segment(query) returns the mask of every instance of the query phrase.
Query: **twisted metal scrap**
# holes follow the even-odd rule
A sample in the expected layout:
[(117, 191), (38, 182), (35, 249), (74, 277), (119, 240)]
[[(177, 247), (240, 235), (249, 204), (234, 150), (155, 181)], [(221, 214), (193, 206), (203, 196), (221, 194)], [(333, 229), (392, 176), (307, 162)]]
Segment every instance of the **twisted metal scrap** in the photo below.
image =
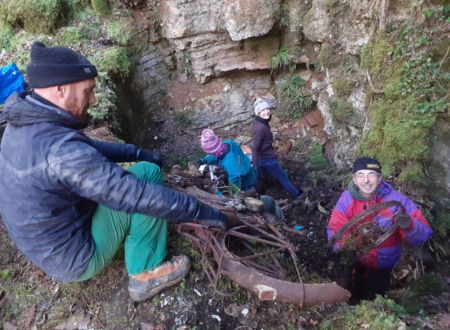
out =
[(342, 227), (332, 238), (329, 243), (330, 246), (334, 246), (338, 241), (340, 244), (340, 250), (357, 250), (363, 254), (372, 250), (384, 242), (398, 229), (398, 225), (395, 223), (389, 227), (384, 227), (378, 226), (374, 219), (376, 214), (383, 209), (394, 206), (399, 206), (399, 211), (391, 216), (394, 218), (398, 213), (405, 213), (405, 210), (402, 204), (398, 201), (390, 201), (373, 205), (352, 218), (346, 223)]
[[(209, 194), (196, 187), (190, 186), (184, 188), (176, 187), (172, 188), (194, 196), (203, 202), (228, 213), (233, 212), (233, 216), (238, 219), (239, 225), (226, 231), (222, 231), (193, 223), (183, 223), (176, 226), (179, 232), (197, 246), (202, 255), (202, 266), (211, 284), (216, 288), (220, 277), (224, 275), (256, 295), (261, 300), (276, 301), (295, 304), (300, 306), (344, 302), (350, 297), (350, 293), (335, 283), (308, 284), (302, 282), (297, 264), (296, 248), (282, 235), (275, 225), (274, 217), (267, 213), (260, 214), (256, 213), (249, 215), (227, 209), (230, 199), (226, 197)], [(285, 272), (273, 254), (286, 251), (290, 254), (300, 282), (294, 282), (281, 279), (285, 277)], [(228, 250), (227, 244), (231, 238), (235, 238), (247, 248), (248, 255), (240, 257)], [(250, 242), (257, 242), (270, 247), (268, 251), (258, 252), (251, 247)], [(269, 257), (271, 263), (261, 264), (261, 257)]]

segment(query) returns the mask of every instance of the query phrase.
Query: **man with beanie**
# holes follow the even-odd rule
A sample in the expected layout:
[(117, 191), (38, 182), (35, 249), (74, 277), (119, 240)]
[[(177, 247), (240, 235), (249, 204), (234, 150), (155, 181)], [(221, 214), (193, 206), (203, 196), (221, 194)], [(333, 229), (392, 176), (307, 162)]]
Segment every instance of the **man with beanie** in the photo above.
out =
[[(382, 212), (378, 212), (367, 219), (375, 222), (378, 227), (389, 227), (397, 223), (399, 229), (390, 237), (376, 248), (365, 254), (359, 255), (353, 267), (351, 276), (348, 280), (348, 287), (352, 294), (351, 300), (355, 303), (363, 299), (374, 299), (376, 294), (383, 295), (389, 288), (390, 277), (392, 269), (400, 261), (401, 247), (403, 243), (409, 246), (416, 246), (426, 241), (432, 233), (430, 226), (422, 213), (412, 201), (394, 189), (386, 182), (381, 179), (381, 165), (376, 159), (369, 157), (362, 157), (355, 160), (352, 167), (353, 177), (347, 189), (340, 197), (329, 221), (327, 231), (329, 240), (353, 217), (359, 214), (369, 207), (376, 204), (391, 201), (399, 201), (405, 209), (405, 214), (399, 213), (394, 217), (399, 210), (398, 206), (389, 207)], [(334, 247), (335, 252), (341, 248), (339, 240)]]
[(277, 105), (275, 98), (262, 98), (258, 97), (254, 103), (255, 118), (253, 124), (252, 155), (252, 161), (253, 165), (257, 170), (261, 181), (268, 174), (276, 179), (290, 195), (293, 198), (297, 198), (301, 199), (305, 197), (306, 193), (292, 184), (284, 170), (277, 160), (277, 156), (273, 147), (273, 135), (271, 131), (269, 123), (271, 119), (271, 112)]
[[(200, 223), (227, 225), (228, 218), (218, 210), (202, 204), (192, 197), (163, 187), (163, 174), (156, 164), (160, 159), (151, 151), (140, 149), (131, 144), (109, 143), (90, 139), (79, 130), (86, 127), (87, 108), (96, 102), (94, 91), (97, 70), (83, 55), (64, 47), (47, 47), (38, 41), (31, 46), (31, 62), (26, 70), (31, 94), (15, 94), (7, 100), (4, 111), (7, 124), (1, 144), (0, 157), (0, 213), (11, 238), (26, 257), (52, 277), (61, 281), (81, 281), (93, 277), (109, 264), (120, 247), (124, 245), (126, 266), (129, 276), (129, 292), (132, 299), (138, 301), (150, 298), (165, 288), (181, 281), (189, 270), (189, 259), (185, 256), (178, 256), (169, 261), (163, 262), (167, 254), (167, 222), (196, 221)], [(115, 162), (140, 161), (126, 171)]]

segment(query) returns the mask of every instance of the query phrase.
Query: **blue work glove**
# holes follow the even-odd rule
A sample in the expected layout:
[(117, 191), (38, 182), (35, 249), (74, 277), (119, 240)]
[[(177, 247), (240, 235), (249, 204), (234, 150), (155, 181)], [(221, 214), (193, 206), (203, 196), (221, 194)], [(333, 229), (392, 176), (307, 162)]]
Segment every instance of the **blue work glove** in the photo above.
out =
[(216, 209), (206, 205), (200, 202), (198, 202), (197, 210), (195, 216), (195, 222), (210, 227), (217, 227), (223, 230), (226, 230), (229, 222), (227, 217), (223, 213)]
[(411, 223), (411, 218), (409, 215), (402, 213), (398, 213), (395, 218), (395, 222), (398, 224), (399, 228), (404, 229), (408, 229)]
[(162, 167), (162, 163), (160, 155), (156, 152), (151, 150), (138, 148), (136, 150), (136, 160), (141, 161), (147, 161), (155, 164), (159, 166), (160, 167)]

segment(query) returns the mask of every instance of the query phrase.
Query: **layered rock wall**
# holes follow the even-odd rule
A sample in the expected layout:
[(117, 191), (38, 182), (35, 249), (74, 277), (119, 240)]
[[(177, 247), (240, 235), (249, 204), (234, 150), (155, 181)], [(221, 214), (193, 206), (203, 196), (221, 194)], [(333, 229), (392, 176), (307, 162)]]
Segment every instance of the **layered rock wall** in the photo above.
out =
[[(306, 79), (316, 101), (316, 107), (310, 110), (320, 114), (319, 126), (315, 115), (315, 130), (308, 128), (308, 120), (300, 118), (290, 124), (299, 130), (292, 140), (310, 138), (326, 146), (327, 153), (338, 166), (346, 167), (359, 152), (358, 146), (362, 136), (368, 132), (371, 126), (370, 117), (367, 111), (371, 95), (378, 92), (366, 70), (360, 67), (361, 49), (377, 31), (383, 30), (392, 23), (416, 20), (421, 9), (418, 1), (363, 0), (359, 1), (339, 0), (269, 0), (251, 1), (241, 0), (221, 1), (199, 0), (163, 0), (151, 2), (153, 28), (158, 37), (152, 41), (160, 51), (161, 57), (145, 54), (139, 62), (138, 79), (154, 81), (157, 77), (164, 76), (167, 109), (188, 115), (191, 129), (206, 127), (230, 129), (234, 126), (247, 127), (253, 115), (252, 104), (256, 96), (270, 92), (275, 93), (279, 78), (284, 75), (299, 76)], [(145, 84), (137, 89), (143, 91), (143, 107), (152, 108), (154, 103), (162, 101), (156, 95), (159, 88)], [(431, 157), (439, 163), (443, 163), (448, 145), (435, 143)], [(281, 55), (283, 49), (288, 52), (287, 64), (275, 68), (270, 63), (273, 58)], [(448, 183), (441, 188), (450, 194)], [(316, 131), (318, 126), (322, 134), (310, 133)], [(146, 60), (150, 57), (156, 60)]]

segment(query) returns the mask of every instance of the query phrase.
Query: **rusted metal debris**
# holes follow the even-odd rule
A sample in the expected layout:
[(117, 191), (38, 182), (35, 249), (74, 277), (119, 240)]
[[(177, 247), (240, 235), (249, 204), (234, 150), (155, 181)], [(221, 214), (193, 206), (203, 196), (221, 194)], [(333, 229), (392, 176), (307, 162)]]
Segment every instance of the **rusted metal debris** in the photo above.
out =
[[(200, 251), (202, 255), (202, 265), (205, 272), (212, 285), (217, 289), (218, 282), (221, 276), (225, 276), (253, 293), (261, 300), (276, 301), (295, 304), (299, 306), (345, 302), (350, 298), (350, 292), (334, 283), (307, 284), (302, 282), (299, 269), (295, 246), (288, 241), (279, 228), (283, 228), (283, 224), (279, 224), (273, 215), (266, 213), (242, 211), (242, 198), (220, 196), (206, 192), (197, 187), (204, 185), (202, 178), (187, 177), (176, 173), (176, 180), (172, 175), (168, 175), (166, 180), (172, 188), (194, 196), (202, 202), (219, 209), (235, 219), (237, 225), (227, 231), (223, 231), (193, 223), (184, 223), (177, 225), (177, 230), (194, 244)], [(275, 256), (281, 252), (287, 252), (297, 273), (298, 283), (286, 278), (286, 271)]]
[(387, 208), (394, 206), (399, 206), (399, 211), (391, 216), (394, 218), (398, 213), (405, 213), (405, 209), (401, 203), (397, 201), (390, 201), (388, 202), (378, 203), (368, 208), (351, 219), (336, 233), (330, 241), (329, 245), (333, 247), (338, 241), (340, 245), (340, 250), (357, 251), (363, 254), (372, 250), (384, 242), (398, 229), (398, 225), (395, 223), (389, 227), (379, 227), (373, 219), (376, 214)]

